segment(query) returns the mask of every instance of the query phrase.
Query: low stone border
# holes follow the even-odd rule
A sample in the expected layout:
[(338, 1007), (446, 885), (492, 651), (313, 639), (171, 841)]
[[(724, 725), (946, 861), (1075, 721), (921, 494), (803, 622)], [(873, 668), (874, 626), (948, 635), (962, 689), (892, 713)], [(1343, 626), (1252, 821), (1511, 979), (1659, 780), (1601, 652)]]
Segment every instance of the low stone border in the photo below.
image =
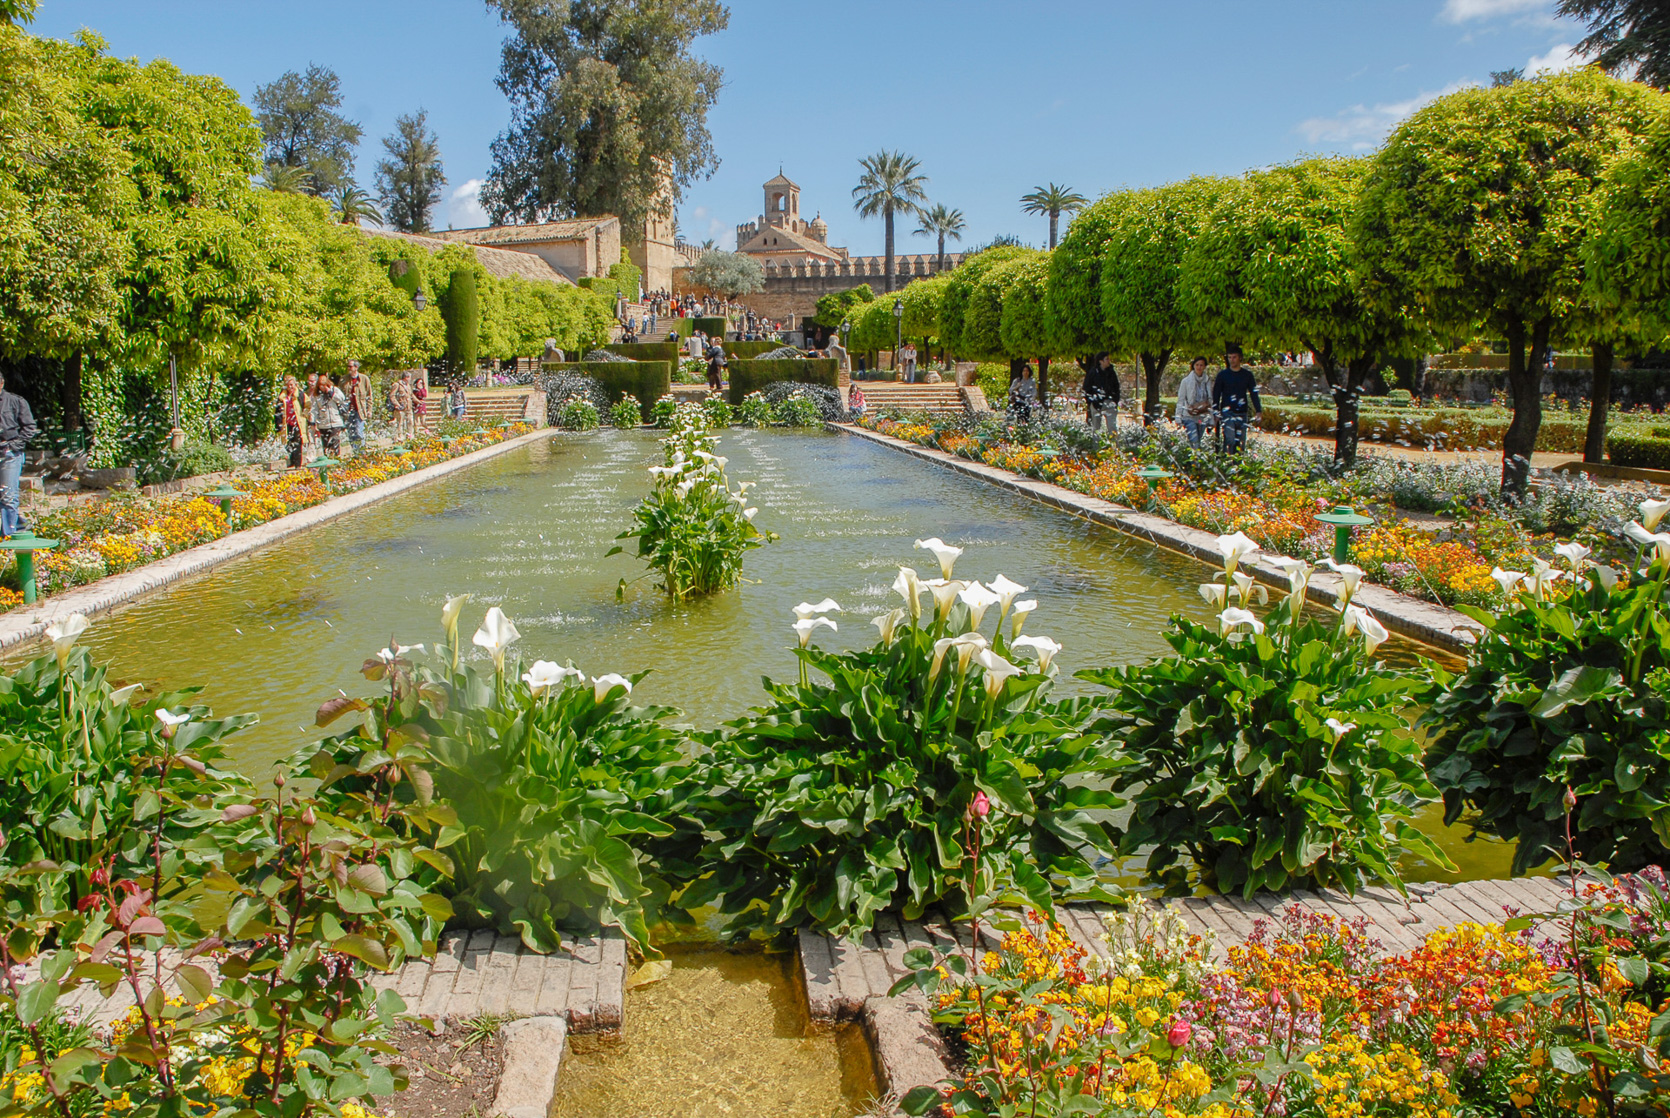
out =
[[(1142, 538), (1160, 547), (1220, 566), (1213, 533), (1179, 524), (1165, 516), (1137, 511), (1046, 482), (1032, 480), (1013, 473), (853, 425), (829, 424), (831, 429), (868, 440), (998, 486), (1091, 521)], [(1352, 601), (1371, 610), (1392, 633), (1454, 652), (1465, 651), (1483, 631), (1475, 621), (1456, 611), (1366, 582), (1361, 584)], [(1320, 569), (1310, 578), (1308, 599), (1330, 606), (1341, 598), (1340, 576)], [(1288, 584), (1283, 572), (1255, 560), (1241, 567), (1263, 583), (1285, 590)]]
[(555, 1016), (535, 1016), (508, 1022), (498, 1031), (504, 1050), (504, 1062), (490, 1118), (545, 1118), (554, 1100), (561, 1060), (564, 1054), (567, 1029), (565, 1019)]
[(557, 429), (544, 428), (412, 472), (318, 504), (158, 560), (142, 567), (40, 600), (33, 606), (15, 608), (0, 615), (0, 653), (41, 637), (55, 620), (75, 612), (91, 617), (114, 610), (157, 589), (214, 568), (296, 534), (380, 502), (437, 479), (558, 433)]

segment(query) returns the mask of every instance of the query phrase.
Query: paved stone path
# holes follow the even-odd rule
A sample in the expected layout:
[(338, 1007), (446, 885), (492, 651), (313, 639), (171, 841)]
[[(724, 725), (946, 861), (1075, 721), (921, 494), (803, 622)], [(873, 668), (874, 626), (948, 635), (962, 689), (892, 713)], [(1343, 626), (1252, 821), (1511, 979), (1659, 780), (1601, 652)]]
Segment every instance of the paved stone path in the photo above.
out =
[[(1500, 923), (1513, 914), (1551, 911), (1570, 886), (1550, 877), (1442, 885), (1412, 884), (1407, 902), (1390, 889), (1370, 888), (1352, 897), (1334, 891), (1302, 892), (1280, 897), (1263, 893), (1251, 901), (1229, 896), (1193, 897), (1175, 901), (1192, 931), (1214, 934), (1213, 958), (1224, 959), (1230, 947), (1244, 942), (1253, 932), (1255, 921), (1273, 921), (1290, 905), (1368, 923), (1368, 935), (1379, 942), (1381, 954), (1403, 954), (1415, 948), (1433, 931), (1463, 923)], [(801, 962), (811, 1016), (821, 1022), (860, 1020), (868, 998), (886, 996), (893, 983), (905, 975), (904, 954), (913, 947), (934, 947), (942, 951), (970, 942), (966, 925), (956, 927), (956, 941), (944, 918), (907, 922), (885, 913), (859, 944), (804, 930), (800, 933)], [(1064, 928), (1081, 946), (1105, 955), (1106, 947), (1098, 941), (1102, 908), (1064, 905), (1057, 911)], [(982, 939), (995, 947), (1002, 934), (983, 926)]]
[[(626, 943), (618, 929), (608, 929), (600, 935), (569, 937), (561, 951), (548, 955), (528, 951), (518, 939), (485, 931), (447, 933), (442, 937), (434, 960), (411, 960), (394, 973), (374, 977), (371, 984), (377, 989), (392, 988), (403, 998), (410, 1013), (443, 1021), (459, 1021), (485, 1014), (513, 1017), (563, 1017), (570, 1033), (619, 1030), (623, 1018), (627, 963)], [(131, 988), (122, 985), (108, 1000), (96, 986), (84, 985), (63, 1001), (65, 1008), (77, 1009), (95, 1025), (104, 1025), (125, 1013), (135, 1003)], [(164, 953), (165, 974), (177, 959), (177, 953)]]

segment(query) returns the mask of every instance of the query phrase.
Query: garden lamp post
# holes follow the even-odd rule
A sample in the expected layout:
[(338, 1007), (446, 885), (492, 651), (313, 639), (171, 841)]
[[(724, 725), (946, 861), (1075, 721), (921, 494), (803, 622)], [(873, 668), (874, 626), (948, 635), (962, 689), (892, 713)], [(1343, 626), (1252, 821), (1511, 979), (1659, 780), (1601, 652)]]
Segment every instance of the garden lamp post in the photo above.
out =
[(893, 364), (896, 374), (900, 368), (900, 352), (902, 348), (902, 321), (904, 310), (902, 303), (902, 297), (896, 298), (893, 310), (896, 326), (896, 341)]
[(1157, 487), (1160, 481), (1173, 477), (1173, 473), (1155, 465), (1149, 464), (1134, 472), (1147, 483), (1149, 494), (1148, 507), (1151, 512), (1155, 508)]
[(34, 551), (48, 551), (58, 548), (60, 540), (37, 538), (29, 530), (19, 530), (12, 536), (0, 541), (0, 549), (15, 552), (21, 591), (24, 604), (34, 604), (37, 598), (37, 588), (33, 560)]
[(1372, 525), (1374, 522), (1372, 518), (1358, 514), (1350, 506), (1338, 506), (1329, 512), (1317, 514), (1316, 519), (1320, 522), (1333, 525), (1336, 533), (1333, 560), (1339, 564), (1349, 561), (1351, 548), (1351, 532), (1353, 527)]
[(204, 493), (205, 498), (214, 499), (218, 501), (224, 517), (230, 521), (232, 500), (248, 497), (249, 493), (237, 489), (229, 484), (223, 483), (215, 488)]
[(171, 448), (177, 451), (183, 448), (184, 433), (180, 423), (179, 397), (176, 358), (174, 354), (170, 352), (169, 361), (171, 408), (171, 428), (169, 436)]
[(421, 287), (413, 294), (412, 301), (415, 310), (421, 313), (427, 305), (427, 297)]
[(328, 474), (329, 468), (340, 464), (338, 460), (327, 457), (321, 457), (308, 464), (309, 468), (316, 469), (318, 474), (321, 485), (328, 487), (329, 483)]

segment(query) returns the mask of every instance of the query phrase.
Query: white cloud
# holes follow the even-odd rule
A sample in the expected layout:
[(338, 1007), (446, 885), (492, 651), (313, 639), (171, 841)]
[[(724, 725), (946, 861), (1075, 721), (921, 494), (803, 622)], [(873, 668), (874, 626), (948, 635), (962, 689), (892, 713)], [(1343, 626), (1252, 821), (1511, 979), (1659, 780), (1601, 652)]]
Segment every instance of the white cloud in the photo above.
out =
[(1501, 16), (1541, 10), (1548, 7), (1549, 0), (1446, 0), (1439, 19), (1452, 23), (1461, 23), (1495, 18)]
[(488, 216), (480, 201), (479, 192), (485, 180), (477, 178), (468, 180), (453, 191), (448, 200), (448, 219), (452, 227), (465, 228), (484, 226), (490, 224)]
[(1464, 88), (1471, 83), (1457, 82), (1435, 92), (1423, 92), (1407, 100), (1370, 106), (1359, 104), (1346, 109), (1331, 117), (1313, 117), (1299, 123), (1296, 128), (1309, 143), (1336, 146), (1349, 146), (1355, 150), (1369, 150), (1377, 146), (1398, 123), (1418, 109), (1436, 99)]
[(1585, 57), (1577, 52), (1572, 44), (1562, 43), (1553, 47), (1545, 54), (1533, 57), (1526, 62), (1525, 71), (1526, 76), (1533, 76), (1540, 72), (1556, 72), (1571, 69), (1582, 65), (1587, 61)]

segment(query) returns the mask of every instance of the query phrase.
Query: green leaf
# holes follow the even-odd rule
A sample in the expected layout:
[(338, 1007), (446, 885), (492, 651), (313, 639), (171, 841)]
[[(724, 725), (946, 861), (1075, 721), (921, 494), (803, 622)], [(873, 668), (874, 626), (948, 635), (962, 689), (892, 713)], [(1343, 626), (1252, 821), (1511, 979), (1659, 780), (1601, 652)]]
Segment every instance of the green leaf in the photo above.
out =
[(59, 987), (56, 982), (38, 981), (25, 986), (16, 998), (15, 1009), (18, 1019), (23, 1025), (31, 1027), (41, 1025), (51, 1013), (59, 995)]
[(1622, 676), (1619, 670), (1585, 665), (1568, 669), (1546, 690), (1530, 712), (1534, 717), (1553, 718), (1572, 705), (1583, 705), (1594, 699), (1622, 691)]

